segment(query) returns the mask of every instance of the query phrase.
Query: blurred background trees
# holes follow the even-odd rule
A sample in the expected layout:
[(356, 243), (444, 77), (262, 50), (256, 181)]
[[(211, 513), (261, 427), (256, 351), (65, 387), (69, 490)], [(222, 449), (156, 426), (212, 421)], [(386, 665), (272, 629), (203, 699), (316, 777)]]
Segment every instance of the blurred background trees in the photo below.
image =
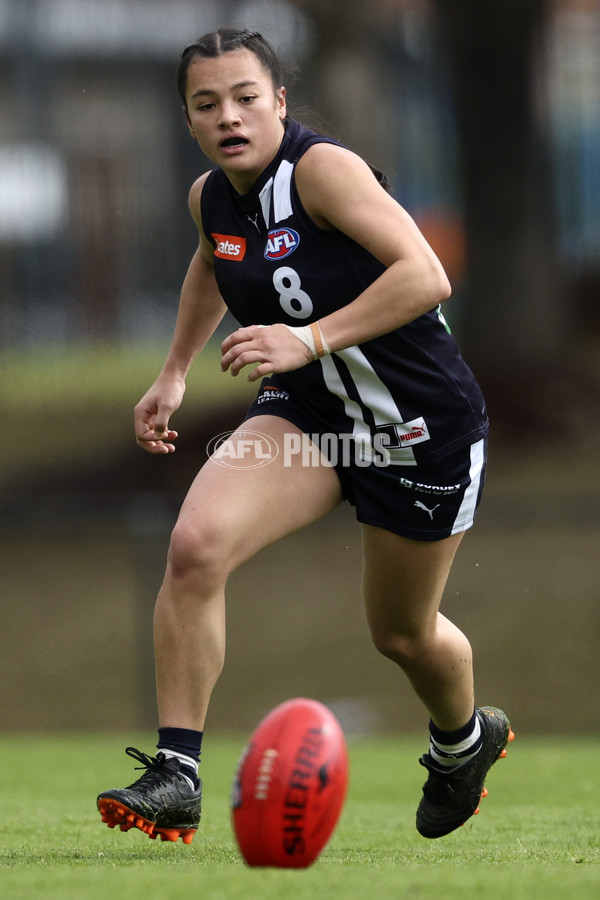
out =
[(0, 136), (1, 262), (0, 347), (77, 340), (136, 340), (168, 326), (194, 237), (186, 219), (185, 196), (190, 181), (207, 164), (185, 133), (173, 80), (179, 50), (191, 37), (224, 21), (247, 22), (263, 29), (300, 76), (290, 87), (292, 103), (311, 110), (324, 127), (391, 174), (396, 193), (436, 244), (453, 277), (457, 301), (454, 311), (466, 354), (482, 377), (504, 378), (511, 368), (544, 368), (599, 320), (586, 297), (598, 274), (597, 226), (600, 210), (598, 129), (600, 117), (600, 7), (594, 0), (489, 0), (384, 0), (215, 3), (178, 0), (167, 7), (155, 0), (143, 2), (43, 0), (1, 1), (0, 6), (0, 68), (3, 73)]

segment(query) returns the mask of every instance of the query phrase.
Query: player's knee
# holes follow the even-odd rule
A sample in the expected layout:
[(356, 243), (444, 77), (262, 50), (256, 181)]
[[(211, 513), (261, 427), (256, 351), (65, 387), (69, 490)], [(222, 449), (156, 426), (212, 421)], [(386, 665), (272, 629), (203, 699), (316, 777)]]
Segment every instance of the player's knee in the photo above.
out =
[(219, 538), (218, 528), (213, 523), (211, 528), (182, 520), (176, 524), (171, 535), (168, 557), (171, 578), (177, 581), (200, 580), (205, 587), (215, 581), (220, 581), (227, 577), (227, 553), (224, 541)]
[(396, 663), (402, 668), (409, 668), (422, 651), (422, 642), (417, 636), (410, 634), (405, 634), (392, 631), (382, 630), (372, 631), (372, 639), (375, 647), (382, 655)]

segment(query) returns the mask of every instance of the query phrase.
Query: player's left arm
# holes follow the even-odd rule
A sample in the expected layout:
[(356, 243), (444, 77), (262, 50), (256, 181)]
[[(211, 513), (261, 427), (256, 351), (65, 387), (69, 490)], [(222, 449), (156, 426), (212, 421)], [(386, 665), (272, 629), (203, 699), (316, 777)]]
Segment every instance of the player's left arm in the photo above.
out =
[(319, 143), (311, 147), (296, 166), (296, 182), (300, 197), (307, 212), (320, 227), (338, 229), (366, 249), (386, 267), (386, 271), (351, 303), (321, 319), (319, 324), (326, 342), (335, 351), (378, 337), (406, 324), (435, 307), (450, 296), (451, 288), (443, 267), (411, 217), (380, 185), (365, 162), (349, 150), (328, 143)]

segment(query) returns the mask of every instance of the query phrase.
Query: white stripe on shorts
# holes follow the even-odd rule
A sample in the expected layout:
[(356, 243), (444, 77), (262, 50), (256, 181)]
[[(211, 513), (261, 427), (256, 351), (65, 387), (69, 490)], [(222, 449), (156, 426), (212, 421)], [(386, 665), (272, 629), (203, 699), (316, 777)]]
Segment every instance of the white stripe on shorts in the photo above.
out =
[(456, 534), (465, 531), (473, 524), (485, 458), (485, 440), (481, 439), (470, 447), (470, 458), (471, 462), (469, 471), (470, 483), (465, 491), (462, 502), (452, 528), (451, 534)]

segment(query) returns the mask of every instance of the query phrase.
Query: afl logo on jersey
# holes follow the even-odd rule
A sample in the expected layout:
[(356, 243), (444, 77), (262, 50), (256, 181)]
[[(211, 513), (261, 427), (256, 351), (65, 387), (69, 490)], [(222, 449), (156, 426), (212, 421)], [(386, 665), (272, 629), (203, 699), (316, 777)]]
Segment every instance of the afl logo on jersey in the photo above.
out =
[(266, 245), (264, 253), (264, 257), (269, 260), (280, 260), (290, 255), (298, 247), (300, 240), (300, 236), (295, 230), (288, 228), (282, 228), (269, 231)]

